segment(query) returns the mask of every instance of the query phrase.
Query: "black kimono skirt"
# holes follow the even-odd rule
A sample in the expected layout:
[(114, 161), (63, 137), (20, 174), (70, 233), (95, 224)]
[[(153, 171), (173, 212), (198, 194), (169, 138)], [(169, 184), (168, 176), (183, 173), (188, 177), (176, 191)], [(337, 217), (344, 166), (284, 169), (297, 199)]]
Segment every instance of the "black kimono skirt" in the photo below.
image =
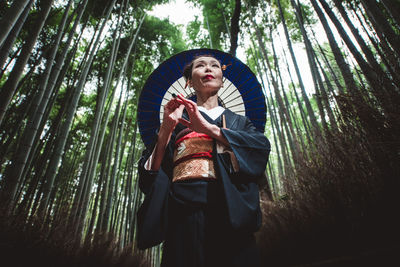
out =
[[(176, 134), (185, 128), (179, 123), (173, 133), (159, 171), (151, 171), (145, 170), (144, 165), (152, 151), (153, 146), (144, 152), (139, 164), (139, 186), (146, 196), (138, 212), (138, 229), (137, 240), (139, 248), (147, 248), (158, 244), (164, 241), (162, 260), (162, 266), (180, 267), (203, 266), (259, 266), (259, 258), (254, 236), (261, 224), (261, 213), (259, 203), (259, 189), (257, 184), (262, 177), (266, 166), (270, 149), (269, 142), (265, 136), (254, 127), (248, 118), (236, 114), (228, 110), (224, 110), (227, 129), (221, 128), (239, 164), (239, 171), (234, 171), (228, 154), (217, 154), (214, 144), (213, 160), (217, 176), (216, 180), (191, 180), (172, 182), (173, 160), (172, 162)], [(221, 126), (221, 116), (214, 121), (202, 112), (202, 114), (209, 122)]]

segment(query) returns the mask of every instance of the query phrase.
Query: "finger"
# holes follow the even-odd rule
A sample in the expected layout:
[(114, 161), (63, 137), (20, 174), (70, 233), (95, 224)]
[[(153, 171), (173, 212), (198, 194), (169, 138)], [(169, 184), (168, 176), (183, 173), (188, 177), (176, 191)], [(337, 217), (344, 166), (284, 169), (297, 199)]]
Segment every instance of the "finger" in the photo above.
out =
[(183, 95), (178, 95), (178, 98), (176, 98), (190, 105), (195, 106), (196, 106), (196, 103), (189, 99), (183, 97)]
[(184, 97), (183, 96), (181, 93), (180, 95), (178, 95), (177, 99), (182, 101), (186, 103), (190, 101), (191, 100), (187, 99)]
[(167, 102), (165, 106), (165, 107), (173, 109), (176, 104), (176, 101), (172, 100), (171, 100)]
[(177, 103), (182, 104), (184, 105), (185, 103), (186, 102), (182, 100), (177, 98), (176, 101)]
[(190, 105), (187, 101), (181, 99), (177, 99), (178, 102), (186, 107), (188, 112), (190, 113), (193, 112), (193, 107), (191, 106)]
[(196, 112), (197, 108), (197, 104), (196, 104), (193, 102), (189, 100), (188, 102), (187, 100), (187, 104), (193, 112)]
[(165, 107), (171, 107), (172, 103), (172, 101), (168, 101), (165, 105)]
[(180, 103), (174, 99), (170, 100), (168, 103), (167, 101), (166, 107), (170, 109), (174, 110), (180, 106), (182, 104)]
[(192, 101), (188, 99), (182, 98), (183, 99), (178, 99), (180, 100), (182, 104), (184, 104), (186, 108), (187, 108), (189, 112), (195, 112), (197, 107), (197, 105)]

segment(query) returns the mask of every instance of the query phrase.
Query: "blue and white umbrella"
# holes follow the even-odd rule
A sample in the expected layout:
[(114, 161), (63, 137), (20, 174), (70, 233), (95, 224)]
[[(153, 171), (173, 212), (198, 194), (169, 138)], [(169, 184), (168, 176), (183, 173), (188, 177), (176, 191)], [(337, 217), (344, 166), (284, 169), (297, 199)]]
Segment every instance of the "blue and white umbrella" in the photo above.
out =
[(266, 120), (266, 109), (265, 98), (261, 87), (254, 73), (243, 63), (238, 59), (227, 53), (218, 50), (210, 49), (193, 49), (176, 54), (158, 66), (148, 78), (144, 86), (139, 99), (138, 110), (138, 116), (139, 130), (143, 141), (146, 146), (150, 145), (153, 140), (163, 118), (163, 106), (172, 98), (172, 94), (180, 94), (195, 101), (195, 93), (193, 89), (185, 86), (186, 82), (183, 76), (183, 68), (195, 57), (199, 55), (211, 55), (217, 59), (222, 63), (229, 66), (223, 71), (224, 81), (224, 85), (218, 93), (219, 101), (220, 105), (238, 114), (247, 116), (258, 130), (262, 132), (264, 131)]

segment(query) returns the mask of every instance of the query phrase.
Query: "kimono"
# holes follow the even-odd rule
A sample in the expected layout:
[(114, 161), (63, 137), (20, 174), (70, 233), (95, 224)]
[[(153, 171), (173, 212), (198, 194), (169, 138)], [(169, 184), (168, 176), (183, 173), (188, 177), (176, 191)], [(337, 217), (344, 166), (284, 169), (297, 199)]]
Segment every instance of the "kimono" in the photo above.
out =
[[(270, 143), (263, 133), (257, 130), (248, 118), (234, 113), (227, 109), (215, 121), (202, 112), (201, 113), (206, 120), (221, 127), (223, 114), (226, 119), (226, 128), (220, 128), (223, 134), (229, 143), (230, 147), (238, 162), (238, 170), (233, 169), (230, 153), (217, 153), (215, 139), (212, 157), (217, 179), (211, 180), (193, 179), (189, 180), (172, 182), (174, 146), (177, 134), (185, 128), (182, 124), (178, 124), (167, 147), (160, 169), (156, 171), (146, 170), (143, 166), (151, 154), (155, 144), (144, 151), (139, 163), (139, 187), (146, 196), (137, 214), (137, 244), (139, 248), (144, 249), (157, 245), (164, 241), (163, 247), (162, 266), (186, 267), (197, 266), (259, 266), (259, 256), (255, 242), (254, 233), (261, 227), (261, 213), (259, 199), (259, 189), (258, 185), (261, 179), (265, 179), (264, 173), (270, 150)], [(184, 112), (183, 117), (188, 119), (188, 114)]]

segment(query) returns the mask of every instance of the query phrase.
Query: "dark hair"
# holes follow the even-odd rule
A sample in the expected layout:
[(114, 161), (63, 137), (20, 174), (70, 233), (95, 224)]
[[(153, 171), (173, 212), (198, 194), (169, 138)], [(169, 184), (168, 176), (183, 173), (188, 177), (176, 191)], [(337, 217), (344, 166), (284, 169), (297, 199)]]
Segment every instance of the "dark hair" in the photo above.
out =
[(192, 78), (192, 74), (193, 64), (195, 60), (201, 57), (211, 57), (217, 60), (222, 65), (220, 61), (214, 55), (208, 54), (199, 54), (201, 55), (196, 55), (192, 60), (191, 62), (186, 65), (185, 66), (183, 69), (183, 76), (185, 79), (187, 81)]

